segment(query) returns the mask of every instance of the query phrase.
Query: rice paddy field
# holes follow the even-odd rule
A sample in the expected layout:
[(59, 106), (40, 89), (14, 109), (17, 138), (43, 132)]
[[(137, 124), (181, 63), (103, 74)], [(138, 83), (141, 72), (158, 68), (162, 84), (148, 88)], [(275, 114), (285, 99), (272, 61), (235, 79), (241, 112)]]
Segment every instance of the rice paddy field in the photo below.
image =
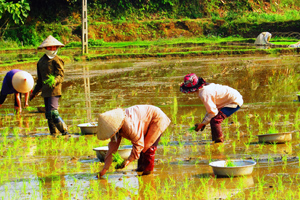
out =
[[(43, 112), (38, 111), (37, 107), (43, 106), (43, 98), (39, 96), (30, 102), (30, 109), (24, 109), (20, 116), (13, 111), (13, 95), (9, 95), (0, 110), (0, 199), (7, 199), (217, 199), (300, 199), (299, 127), (300, 123), (299, 101), (297, 97), (299, 89), (300, 56), (296, 50), (283, 53), (264, 53), (242, 54), (189, 56), (137, 58), (67, 62), (65, 66), (65, 79), (63, 85), (63, 94), (60, 100), (59, 113), (68, 126), (71, 137), (58, 136), (54, 137), (49, 135), (48, 126)], [(124, 169), (115, 171), (113, 165), (102, 179), (97, 179), (96, 175), (102, 168), (104, 164), (98, 160), (93, 148), (107, 145), (108, 141), (99, 141), (95, 135), (83, 135), (77, 125), (89, 122), (97, 122), (97, 114), (119, 107), (126, 108), (138, 104), (150, 104), (159, 107), (168, 115), (172, 122), (161, 138), (156, 155), (154, 172), (150, 175), (140, 177), (134, 170), (138, 163), (134, 162)], [(216, 144), (212, 143), (209, 124), (203, 132), (194, 132), (189, 130), (191, 126), (202, 121), (205, 114), (205, 108), (195, 94), (184, 94), (178, 89), (187, 73), (196, 73), (208, 82), (227, 85), (236, 89), (243, 95), (244, 103), (240, 110), (225, 120), (222, 124), (225, 142)], [(256, 164), (251, 175), (234, 177), (216, 177), (209, 163), (213, 161), (234, 159), (253, 160)], [(270, 144), (258, 142), (258, 134), (290, 132), (293, 140), (280, 144), (274, 143)], [(17, 68), (28, 71), (36, 78), (36, 62), (27, 64), (9, 65), (0, 69), (1, 81), (9, 69)], [(197, 47), (199, 51), (228, 49), (239, 50), (248, 50), (256, 47), (238, 46), (217, 47)], [(29, 58), (33, 55), (31, 51), (14, 52), (16, 56)], [(172, 50), (183, 52), (191, 46), (177, 46)], [(58, 53), (65, 56), (73, 51), (65, 49)], [(1, 57), (2, 67), (9, 58)], [(130, 145), (129, 141), (123, 140), (123, 145)], [(162, 51), (158, 46), (153, 52)], [(120, 49), (113, 52), (122, 53)], [(90, 52), (97, 54), (96, 50)], [(38, 53), (37, 57), (43, 54)]]

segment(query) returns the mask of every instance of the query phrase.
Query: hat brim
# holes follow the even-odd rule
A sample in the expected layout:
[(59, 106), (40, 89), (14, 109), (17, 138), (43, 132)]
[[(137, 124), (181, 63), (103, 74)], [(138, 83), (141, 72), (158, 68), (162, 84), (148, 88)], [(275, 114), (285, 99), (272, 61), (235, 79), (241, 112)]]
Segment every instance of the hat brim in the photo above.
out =
[(38, 48), (38, 49), (42, 49), (48, 47), (55, 46), (59, 47), (63, 47), (66, 46), (52, 36), (51, 35), (47, 37)]
[(180, 87), (180, 91), (184, 93), (189, 93), (194, 92), (198, 90), (203, 87), (203, 84), (199, 85), (201, 84), (196, 84), (195, 86), (189, 87), (185, 86), (183, 82), (182, 85)]
[(15, 90), (20, 93), (27, 93), (33, 88), (34, 82), (33, 77), (28, 72), (24, 71), (20, 71), (16, 73), (15, 73), (12, 79), (12, 84)]
[(98, 118), (97, 137), (100, 140), (104, 140), (108, 139), (112, 137), (120, 130), (124, 123), (125, 119), (125, 111), (121, 108), (116, 108), (118, 109), (111, 110), (104, 113), (100, 114)]

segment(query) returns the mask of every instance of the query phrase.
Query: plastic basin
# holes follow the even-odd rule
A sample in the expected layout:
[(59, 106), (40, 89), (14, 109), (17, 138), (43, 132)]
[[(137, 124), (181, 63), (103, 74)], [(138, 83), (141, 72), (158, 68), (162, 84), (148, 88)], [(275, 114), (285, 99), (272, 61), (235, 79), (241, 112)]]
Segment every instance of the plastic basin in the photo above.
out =
[(286, 132), (282, 133), (276, 133), (268, 134), (258, 135), (259, 142), (264, 143), (284, 143), (290, 141), (291, 141), (292, 137), (292, 133), (290, 132)]
[(256, 164), (256, 162), (251, 160), (231, 160), (231, 162), (235, 165), (231, 167), (227, 167), (227, 162), (226, 160), (222, 160), (220, 161), (216, 161), (212, 162), (209, 164), (212, 168), (215, 175), (220, 176), (237, 176), (250, 175), (253, 171), (253, 169)]
[[(127, 159), (130, 156), (132, 148), (132, 145), (123, 145), (125, 146), (120, 146), (117, 152), (118, 152), (123, 159)], [(105, 156), (108, 150), (108, 146), (104, 146), (102, 147), (98, 147), (93, 149), (96, 153), (97, 158), (102, 162), (104, 162)]]
[(86, 123), (77, 125), (79, 128), (80, 126), (81, 132), (81, 134), (96, 134), (97, 128), (97, 123), (95, 122), (89, 122), (91, 123)]

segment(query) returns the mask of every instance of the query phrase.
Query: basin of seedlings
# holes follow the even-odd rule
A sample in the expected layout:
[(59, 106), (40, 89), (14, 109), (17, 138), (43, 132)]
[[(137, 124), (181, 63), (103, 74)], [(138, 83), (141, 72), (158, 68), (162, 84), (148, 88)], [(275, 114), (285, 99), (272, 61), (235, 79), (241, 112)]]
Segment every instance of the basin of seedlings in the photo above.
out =
[(254, 166), (256, 165), (256, 162), (251, 160), (219, 160), (221, 161), (216, 161), (212, 162), (209, 164), (212, 168), (215, 175), (218, 176), (224, 177), (225, 176), (241, 176), (248, 175), (252, 174)]
[[(132, 145), (123, 145), (125, 146), (120, 146), (117, 152), (118, 152), (118, 153), (122, 159), (126, 159), (128, 158), (130, 154), (132, 149)], [(104, 162), (105, 156), (108, 150), (108, 146), (104, 146), (102, 147), (98, 147), (93, 149), (96, 153), (97, 158), (101, 161), (99, 162)]]
[(98, 124), (96, 123), (98, 122), (89, 122), (91, 123), (87, 123), (76, 125), (80, 128), (82, 136), (83, 135), (92, 134), (96, 134)]

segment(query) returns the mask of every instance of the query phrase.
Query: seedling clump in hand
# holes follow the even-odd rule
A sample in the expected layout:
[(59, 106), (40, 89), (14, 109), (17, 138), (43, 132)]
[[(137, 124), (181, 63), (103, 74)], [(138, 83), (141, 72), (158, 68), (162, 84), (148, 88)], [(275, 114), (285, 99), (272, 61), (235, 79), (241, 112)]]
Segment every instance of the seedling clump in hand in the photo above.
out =
[(117, 162), (117, 164), (115, 168), (117, 169), (120, 168), (120, 167), (122, 164), (124, 160), (117, 151), (114, 155), (113, 153), (113, 161), (116, 162)]
[(55, 84), (55, 76), (51, 74), (49, 76), (48, 74), (48, 79), (43, 82), (43, 83), (47, 85), (51, 88), (53, 88), (53, 87)]
[(189, 128), (188, 131), (190, 132), (195, 131), (195, 126), (193, 126)]

